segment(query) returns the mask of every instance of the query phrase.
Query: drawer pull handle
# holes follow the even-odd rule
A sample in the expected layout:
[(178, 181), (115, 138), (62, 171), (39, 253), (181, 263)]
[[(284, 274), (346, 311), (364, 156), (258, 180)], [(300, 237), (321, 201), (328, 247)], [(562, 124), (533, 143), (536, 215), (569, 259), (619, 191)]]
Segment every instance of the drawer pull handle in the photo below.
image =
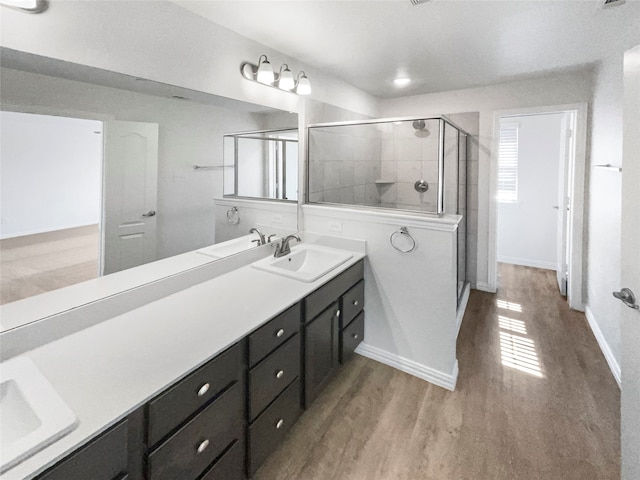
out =
[(357, 306), (359, 304), (358, 300), (355, 300), (351, 303), (355, 306)]
[(275, 333), (276, 337), (282, 337), (284, 335), (285, 331), (284, 329), (280, 329)]
[(356, 339), (358, 338), (358, 334), (352, 334), (352, 336), (355, 340)]
[(200, 454), (204, 452), (206, 450), (210, 443), (208, 439), (206, 439), (202, 442), (201, 442), (197, 448), (197, 453)]
[(208, 383), (204, 383), (199, 389), (197, 393), (198, 396), (201, 397), (205, 395), (208, 391), (210, 388), (210, 384)]
[(277, 428), (275, 429), (280, 429), (284, 425), (284, 421), (283, 419), (279, 419), (276, 423), (275, 427)]
[(284, 371), (282, 370), (280, 370), (276, 372), (275, 377), (278, 379), (282, 378), (284, 375)]
[(340, 317), (341, 311), (338, 309), (335, 314), (337, 316), (335, 317)]

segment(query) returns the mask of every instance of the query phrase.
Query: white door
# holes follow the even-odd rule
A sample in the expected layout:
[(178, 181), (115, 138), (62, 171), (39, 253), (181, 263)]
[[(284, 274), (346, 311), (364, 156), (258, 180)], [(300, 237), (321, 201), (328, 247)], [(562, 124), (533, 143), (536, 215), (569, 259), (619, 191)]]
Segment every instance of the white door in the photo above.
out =
[(155, 260), (156, 252), (158, 134), (158, 125), (149, 123), (109, 121), (105, 123), (105, 146), (103, 192), (102, 257), (102, 273), (107, 274), (143, 264)]
[(558, 195), (557, 204), (553, 207), (557, 209), (557, 238), (556, 242), (557, 260), (556, 272), (558, 285), (562, 295), (566, 296), (567, 292), (568, 253), (567, 248), (568, 244), (567, 237), (569, 197), (569, 168), (573, 160), (573, 121), (574, 115), (570, 113), (565, 113), (561, 125), (562, 130), (561, 134), (559, 170), (558, 183)]
[[(640, 305), (640, 235), (640, 134), (640, 56), (640, 45), (625, 53), (624, 70), (624, 107), (622, 191), (622, 211), (621, 286), (635, 292), (635, 303)], [(621, 398), (622, 462), (622, 480), (640, 480), (640, 309), (622, 307), (622, 394)]]

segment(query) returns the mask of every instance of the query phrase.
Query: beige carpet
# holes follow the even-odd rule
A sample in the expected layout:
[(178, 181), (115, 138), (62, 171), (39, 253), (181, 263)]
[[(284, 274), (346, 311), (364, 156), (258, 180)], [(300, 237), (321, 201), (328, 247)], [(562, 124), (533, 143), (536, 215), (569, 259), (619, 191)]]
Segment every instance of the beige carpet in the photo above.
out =
[(98, 225), (82, 227), (7, 239), (0, 241), (0, 305), (95, 278), (98, 274), (99, 231)]
[(450, 392), (368, 359), (359, 356), (343, 370), (293, 428), (287, 439), (255, 475), (254, 480), (614, 480), (620, 479), (619, 390), (583, 314), (569, 310), (564, 299), (558, 294), (554, 272), (524, 267), (501, 265), (500, 291), (494, 295), (473, 290), (458, 342), (459, 376), (456, 392)]

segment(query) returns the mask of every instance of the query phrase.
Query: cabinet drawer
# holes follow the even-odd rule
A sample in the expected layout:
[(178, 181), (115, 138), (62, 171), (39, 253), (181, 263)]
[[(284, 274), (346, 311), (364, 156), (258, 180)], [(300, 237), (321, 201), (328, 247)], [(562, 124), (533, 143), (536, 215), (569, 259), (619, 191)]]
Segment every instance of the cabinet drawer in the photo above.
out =
[(291, 427), (297, 420), (302, 412), (299, 400), (300, 383), (297, 378), (265, 411), (258, 418), (249, 429), (249, 471), (252, 476), (269, 455), (281, 442)]
[(100, 436), (59, 464), (54, 466), (52, 470), (38, 478), (38, 480), (120, 480), (127, 472), (127, 440), (128, 432), (126, 420)]
[(364, 262), (361, 260), (324, 285), (309, 295), (305, 300), (305, 322), (309, 322), (351, 287), (363, 278), (364, 274)]
[(344, 294), (342, 298), (342, 311), (340, 317), (340, 329), (342, 329), (350, 323), (356, 316), (356, 315), (362, 311), (364, 304), (364, 281), (363, 279)]
[(242, 438), (244, 425), (243, 418), (243, 391), (238, 382), (207, 407), (148, 456), (148, 480), (191, 480), (199, 476), (231, 442)]
[(148, 442), (149, 446), (153, 446), (230, 384), (240, 379), (242, 370), (242, 351), (240, 344), (236, 344), (176, 384), (149, 404), (149, 433)]
[(277, 350), (270, 355), (253, 369), (249, 373), (249, 417), (251, 421), (281, 393), (296, 377), (300, 376), (300, 335), (296, 334)]
[(361, 312), (340, 334), (340, 363), (343, 364), (347, 362), (353, 355), (355, 349), (363, 339), (364, 335), (364, 324), (365, 312)]
[(237, 440), (224, 454), (203, 476), (200, 480), (246, 480), (245, 469), (245, 443)]
[(278, 316), (249, 336), (249, 359), (250, 367), (252, 367), (294, 334), (298, 332), (301, 318), (301, 304), (296, 304)]

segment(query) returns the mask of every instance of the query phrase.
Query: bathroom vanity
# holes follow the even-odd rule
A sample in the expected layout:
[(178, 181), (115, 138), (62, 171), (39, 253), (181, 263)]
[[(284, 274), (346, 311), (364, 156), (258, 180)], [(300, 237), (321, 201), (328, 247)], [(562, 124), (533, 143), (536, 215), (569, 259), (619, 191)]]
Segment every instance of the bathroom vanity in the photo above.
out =
[(259, 270), (250, 264), (25, 353), (44, 373), (79, 418), (78, 429), (1, 475), (1, 479), (73, 480), (77, 479), (108, 480), (232, 480), (250, 477), (276, 448), (302, 413), (318, 396), (342, 363), (348, 360), (364, 335), (364, 253), (351, 252), (348, 260), (314, 282), (305, 282)]

